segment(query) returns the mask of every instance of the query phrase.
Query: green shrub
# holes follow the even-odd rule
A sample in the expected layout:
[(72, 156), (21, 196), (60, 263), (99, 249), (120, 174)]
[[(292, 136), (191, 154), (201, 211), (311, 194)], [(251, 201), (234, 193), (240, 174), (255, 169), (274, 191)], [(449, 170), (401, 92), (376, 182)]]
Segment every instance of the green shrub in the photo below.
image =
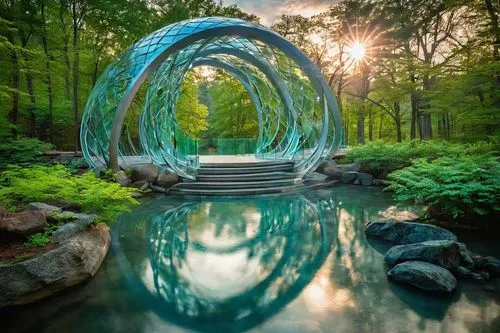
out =
[(30, 247), (34, 247), (32, 246), (39, 247), (44, 246), (50, 243), (52, 234), (55, 231), (61, 226), (65, 223), (62, 222), (60, 223), (49, 224), (42, 233), (37, 233), (28, 237), (24, 244), (25, 246)]
[(377, 170), (386, 174), (392, 171), (400, 169), (411, 165), (411, 160), (419, 158), (426, 158), (430, 160), (445, 156), (456, 156), (461, 154), (472, 155), (482, 154), (494, 151), (497, 147), (493, 144), (482, 142), (464, 145), (460, 144), (455, 144), (444, 141), (434, 140), (428, 141), (414, 141), (389, 144), (382, 141), (376, 141), (363, 145), (351, 147), (342, 163), (348, 163), (357, 162), (373, 170)]
[(27, 166), (36, 163), (45, 162), (49, 159), (41, 154), (44, 152), (52, 148), (52, 145), (33, 138), (20, 138), (16, 140), (3, 139), (5, 140), (0, 141), (0, 169), (4, 168), (9, 164), (15, 164)]
[(30, 247), (40, 247), (45, 246), (50, 243), (51, 240), (49, 236), (45, 233), (38, 233), (28, 237), (27, 241), (24, 244), (25, 246)]
[(463, 155), (452, 157), (441, 157), (430, 161), (426, 159), (417, 159), (412, 162), (411, 166), (395, 171), (388, 175), (389, 185), (387, 189), (393, 190), (395, 200), (401, 203), (412, 201), (421, 202), (429, 206), (428, 215), (453, 219), (469, 219), (483, 215), (498, 214), (500, 210), (500, 160), (490, 154), (485, 155)]
[(139, 203), (130, 194), (134, 189), (125, 188), (115, 183), (108, 182), (95, 177), (93, 173), (87, 172), (80, 176), (74, 176), (63, 166), (57, 165), (52, 167), (36, 166), (25, 168), (17, 166), (9, 166), (7, 170), (0, 174), (0, 202), (9, 207), (33, 201), (54, 202), (58, 201), (81, 206), (86, 213), (96, 213), (99, 217), (98, 222), (112, 222), (120, 212), (129, 210), (130, 205)]

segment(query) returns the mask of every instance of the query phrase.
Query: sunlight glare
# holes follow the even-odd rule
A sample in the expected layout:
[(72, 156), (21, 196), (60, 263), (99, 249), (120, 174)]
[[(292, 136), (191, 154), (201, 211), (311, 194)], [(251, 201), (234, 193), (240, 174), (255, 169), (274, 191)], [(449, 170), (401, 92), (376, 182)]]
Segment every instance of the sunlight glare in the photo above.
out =
[(347, 51), (356, 61), (359, 61), (364, 57), (365, 53), (365, 45), (361, 43), (357, 42), (356, 42), (350, 46)]

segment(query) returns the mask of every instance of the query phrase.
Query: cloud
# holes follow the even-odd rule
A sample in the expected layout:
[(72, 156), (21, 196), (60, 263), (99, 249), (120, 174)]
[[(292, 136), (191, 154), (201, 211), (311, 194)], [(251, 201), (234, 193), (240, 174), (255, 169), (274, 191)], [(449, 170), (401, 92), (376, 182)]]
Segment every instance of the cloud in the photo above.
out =
[(235, 4), (246, 12), (256, 15), (261, 18), (261, 23), (265, 25), (271, 25), (278, 20), (281, 15), (294, 15), (299, 14), (308, 17), (326, 11), (328, 7), (338, 2), (334, 0), (225, 0), (224, 3), (230, 5)]

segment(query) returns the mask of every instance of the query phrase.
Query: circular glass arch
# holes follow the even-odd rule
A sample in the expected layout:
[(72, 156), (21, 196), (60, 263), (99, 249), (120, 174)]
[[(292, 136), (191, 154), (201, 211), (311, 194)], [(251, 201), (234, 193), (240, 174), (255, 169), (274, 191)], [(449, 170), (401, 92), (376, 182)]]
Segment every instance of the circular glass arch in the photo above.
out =
[[(90, 166), (110, 165), (116, 172), (121, 164), (149, 161), (174, 171), (184, 177), (194, 179), (199, 165), (196, 147), (196, 142), (192, 142), (177, 124), (175, 106), (182, 82), (187, 71), (197, 66), (210, 66), (223, 69), (241, 82), (250, 94), (258, 112), (259, 134), (256, 150), (257, 158), (295, 161), (295, 170), (298, 177), (314, 171), (318, 165), (338, 148), (341, 140), (341, 120), (335, 99), (323, 76), (314, 64), (297, 48), (287, 40), (261, 25), (238, 19), (215, 17), (188, 20), (173, 24), (154, 32), (135, 43), (107, 67), (97, 82), (89, 97), (82, 120), (81, 133), (82, 152)], [(139, 156), (131, 156), (123, 126), (127, 110), (142, 84), (147, 81), (146, 97), (138, 125), (141, 147)]]

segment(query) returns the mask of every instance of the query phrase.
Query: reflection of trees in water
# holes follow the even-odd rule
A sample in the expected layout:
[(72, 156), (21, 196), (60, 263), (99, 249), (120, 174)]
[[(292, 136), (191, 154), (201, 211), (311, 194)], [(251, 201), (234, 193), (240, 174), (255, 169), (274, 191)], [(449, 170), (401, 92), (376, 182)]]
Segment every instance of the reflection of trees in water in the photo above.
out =
[[(149, 225), (149, 250), (148, 254), (152, 267), (156, 299), (161, 301), (178, 319), (192, 324), (197, 320), (211, 324), (231, 325), (232, 329), (244, 329), (257, 324), (269, 316), (274, 314), (295, 297), (312, 278), (329, 252), (330, 246), (325, 216), (331, 219), (332, 215), (327, 213), (332, 210), (333, 201), (320, 201), (313, 203), (303, 196), (290, 196), (272, 200), (268, 198), (245, 200), (230, 203), (217, 201), (187, 203), (151, 218)], [(246, 260), (258, 260), (261, 278), (253, 285), (249, 286), (242, 292), (225, 299), (215, 299), (198, 294), (189, 281), (178, 272), (185, 265), (189, 253), (210, 253), (228, 255), (242, 252), (247, 254)], [(223, 247), (215, 247), (189, 238), (191, 224), (197, 224), (200, 218), (206, 219), (205, 223), (214, 224), (213, 228), (215, 237), (220, 236), (222, 229), (229, 234), (248, 235), (241, 242)], [(253, 234), (247, 232), (248, 222), (244, 217), (244, 212), (249, 210), (258, 214), (258, 228)]]

